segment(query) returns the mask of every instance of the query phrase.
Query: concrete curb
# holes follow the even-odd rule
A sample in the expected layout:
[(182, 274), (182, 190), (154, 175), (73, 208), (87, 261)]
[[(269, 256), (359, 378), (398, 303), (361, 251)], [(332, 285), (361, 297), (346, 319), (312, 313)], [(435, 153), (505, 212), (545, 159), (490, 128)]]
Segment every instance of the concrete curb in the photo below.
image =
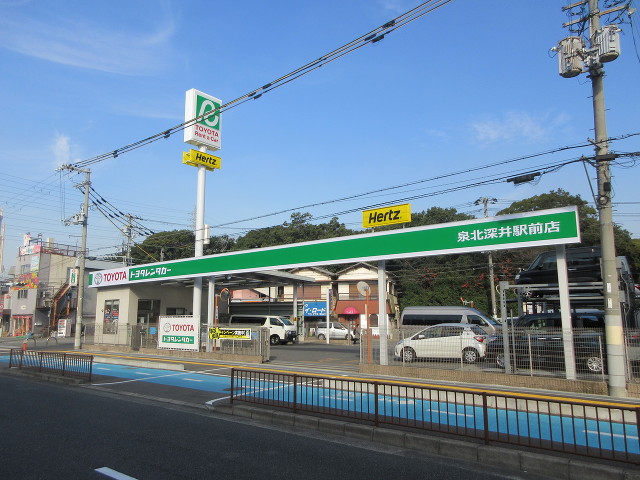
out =
[(98, 357), (94, 356), (93, 363), (112, 364), (119, 365), (132, 366), (144, 368), (151, 368), (175, 371), (184, 371), (184, 364), (180, 364), (158, 361), (148, 360), (126, 359), (122, 358)]
[(207, 405), (210, 411), (220, 414), (233, 415), (272, 425), (285, 425), (394, 446), (440, 456), (491, 465), (497, 467), (565, 480), (640, 480), (640, 469), (631, 465), (623, 466), (611, 465), (549, 454), (519, 450), (442, 437), (430, 436), (428, 432), (417, 433), (333, 419), (323, 418), (283, 411), (243, 405), (219, 404)]

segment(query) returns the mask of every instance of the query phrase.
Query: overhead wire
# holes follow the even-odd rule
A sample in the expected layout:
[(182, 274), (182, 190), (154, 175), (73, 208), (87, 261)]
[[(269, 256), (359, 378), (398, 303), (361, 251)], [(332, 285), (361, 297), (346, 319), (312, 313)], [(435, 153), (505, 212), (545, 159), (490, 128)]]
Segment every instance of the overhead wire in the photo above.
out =
[(213, 116), (218, 115), (247, 101), (258, 99), (263, 95), (346, 55), (368, 44), (377, 43), (387, 35), (432, 12), (451, 2), (453, 0), (429, 0), (400, 15), (371, 31), (312, 61), (233, 100), (222, 105), (218, 108), (206, 112), (198, 116), (145, 138), (113, 150), (72, 164), (75, 168), (82, 168), (105, 160), (110, 159), (160, 140), (168, 138), (173, 134), (178, 133), (204, 119)]

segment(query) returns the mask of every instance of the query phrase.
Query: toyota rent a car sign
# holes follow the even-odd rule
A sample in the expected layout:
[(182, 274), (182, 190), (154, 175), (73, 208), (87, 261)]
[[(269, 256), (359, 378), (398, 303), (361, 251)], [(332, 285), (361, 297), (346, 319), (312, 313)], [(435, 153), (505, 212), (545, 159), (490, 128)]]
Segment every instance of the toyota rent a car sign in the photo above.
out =
[[(184, 130), (184, 142), (199, 147), (204, 146), (211, 150), (219, 150), (221, 147), (221, 116), (220, 111), (222, 104), (221, 100), (193, 89), (186, 91), (185, 120), (188, 124)], [(188, 123), (195, 119), (198, 119), (194, 122)]]
[(199, 346), (200, 330), (198, 322), (194, 317), (178, 316), (159, 316), (158, 335), (158, 349), (188, 350), (199, 351)]

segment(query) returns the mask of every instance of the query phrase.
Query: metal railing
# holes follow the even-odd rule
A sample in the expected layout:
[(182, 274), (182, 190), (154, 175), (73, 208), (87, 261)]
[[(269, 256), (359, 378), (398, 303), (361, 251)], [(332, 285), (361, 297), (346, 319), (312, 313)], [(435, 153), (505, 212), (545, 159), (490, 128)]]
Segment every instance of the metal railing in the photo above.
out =
[(73, 354), (15, 349), (11, 349), (9, 363), (10, 368), (16, 367), (20, 369), (39, 371), (38, 372), (77, 378), (84, 379), (91, 381), (92, 377), (92, 370), (93, 356), (89, 355)]
[(354, 379), (336, 378), (325, 376), (231, 369), (231, 403), (238, 401), (284, 408), (297, 412), (331, 415), (382, 425), (391, 425), (464, 436), (480, 440), (486, 444), (503, 443), (631, 463), (640, 464), (640, 446), (638, 438), (638, 426), (640, 422), (640, 408), (632, 405), (582, 401), (549, 397), (544, 398), (490, 391)]
[[(503, 373), (552, 378), (564, 378), (566, 374), (565, 367), (563, 330), (558, 328), (509, 328), (508, 334), (511, 369), (505, 372), (505, 350), (502, 334), (487, 335), (481, 342), (474, 342), (462, 337), (417, 339), (416, 335), (424, 331), (424, 326), (390, 330), (387, 345), (387, 356), (390, 365), (425, 368)], [(573, 328), (571, 333), (576, 375), (576, 379), (600, 382), (607, 382), (607, 352), (604, 331), (590, 328)], [(640, 330), (626, 330), (624, 337), (625, 356), (629, 381), (640, 382)], [(361, 334), (361, 364), (374, 364), (380, 361), (380, 339), (375, 336), (370, 337), (364, 328)]]

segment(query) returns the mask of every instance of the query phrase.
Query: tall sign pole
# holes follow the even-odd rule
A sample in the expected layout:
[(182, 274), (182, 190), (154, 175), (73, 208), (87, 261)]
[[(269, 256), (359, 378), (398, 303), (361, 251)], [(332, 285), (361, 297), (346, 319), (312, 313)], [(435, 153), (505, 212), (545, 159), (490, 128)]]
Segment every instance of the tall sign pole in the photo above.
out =
[[(200, 158), (190, 158), (189, 164), (198, 167), (197, 178), (195, 232), (195, 257), (202, 257), (204, 252), (205, 234), (204, 212), (205, 208), (205, 191), (207, 166), (203, 162), (210, 159), (207, 150), (217, 151), (221, 148), (220, 118), (221, 100), (193, 89), (186, 92), (185, 113), (185, 120), (188, 124), (184, 131), (184, 142), (199, 147)], [(201, 321), (203, 278), (195, 278), (194, 283), (192, 313), (195, 318)]]

